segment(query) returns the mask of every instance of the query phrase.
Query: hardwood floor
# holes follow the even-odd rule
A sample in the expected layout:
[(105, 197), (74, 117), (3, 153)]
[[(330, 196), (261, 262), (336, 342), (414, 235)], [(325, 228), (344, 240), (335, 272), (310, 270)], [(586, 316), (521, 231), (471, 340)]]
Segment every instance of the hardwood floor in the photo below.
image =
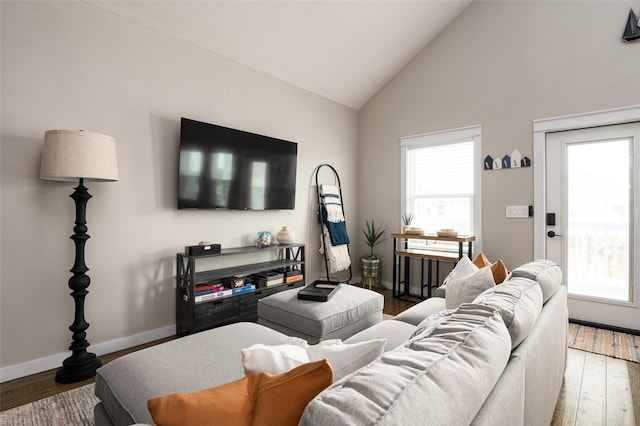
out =
[[(569, 349), (565, 378), (561, 393), (554, 415), (552, 425), (640, 425), (640, 364), (629, 362), (577, 350)], [(0, 412), (5, 410), (81, 386), (92, 383), (94, 379), (78, 383), (64, 385), (55, 383), (55, 370), (51, 370), (0, 384)], [(413, 303), (392, 298), (390, 290), (381, 291), (385, 299), (384, 314), (395, 315), (411, 307)], [(169, 338), (99, 357), (104, 364), (125, 354), (173, 339)]]
[(573, 349), (569, 349), (567, 364), (563, 385), (551, 425), (627, 425), (632, 426), (640, 423), (640, 364)]

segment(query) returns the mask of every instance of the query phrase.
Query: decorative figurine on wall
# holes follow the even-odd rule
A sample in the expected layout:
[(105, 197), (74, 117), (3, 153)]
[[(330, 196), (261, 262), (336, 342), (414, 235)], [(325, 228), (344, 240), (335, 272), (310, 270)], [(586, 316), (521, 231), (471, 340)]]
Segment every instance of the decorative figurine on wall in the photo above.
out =
[(484, 170), (491, 170), (506, 169), (526, 167), (531, 167), (531, 160), (525, 156), (523, 157), (520, 152), (516, 149), (510, 155), (506, 154), (501, 157), (499, 156), (494, 157), (490, 155), (486, 156), (483, 161), (483, 166)]
[(493, 158), (491, 155), (487, 155), (484, 160), (484, 170), (492, 170), (493, 168)]
[(502, 162), (500, 157), (498, 156), (494, 159), (493, 164), (493, 170), (502, 169)]
[(634, 13), (632, 8), (629, 13), (627, 23), (626, 23), (622, 39), (624, 42), (628, 42), (640, 39), (640, 21)]
[(521, 156), (521, 154), (517, 149), (512, 152), (511, 157), (511, 168), (517, 168), (521, 167), (522, 154)]

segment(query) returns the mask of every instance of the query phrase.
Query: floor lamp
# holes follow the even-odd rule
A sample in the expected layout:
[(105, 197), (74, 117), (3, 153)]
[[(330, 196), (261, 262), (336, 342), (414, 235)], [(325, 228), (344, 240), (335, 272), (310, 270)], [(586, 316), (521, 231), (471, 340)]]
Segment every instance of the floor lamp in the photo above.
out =
[(85, 264), (84, 251), (86, 240), (91, 237), (86, 233), (86, 205), (91, 196), (84, 185), (84, 181), (118, 181), (118, 173), (115, 140), (109, 136), (90, 132), (70, 130), (50, 130), (45, 132), (40, 175), (41, 179), (67, 181), (80, 181), (71, 196), (75, 203), (76, 216), (74, 234), (70, 238), (75, 242), (75, 263), (70, 271), (73, 275), (68, 282), (75, 305), (74, 323), (69, 327), (73, 334), (70, 348), (72, 355), (63, 361), (63, 366), (57, 370), (56, 383), (73, 383), (85, 380), (95, 376), (96, 369), (101, 366), (101, 361), (92, 353), (87, 352), (86, 330), (89, 326), (84, 317), (84, 302), (91, 279), (85, 274), (88, 270)]

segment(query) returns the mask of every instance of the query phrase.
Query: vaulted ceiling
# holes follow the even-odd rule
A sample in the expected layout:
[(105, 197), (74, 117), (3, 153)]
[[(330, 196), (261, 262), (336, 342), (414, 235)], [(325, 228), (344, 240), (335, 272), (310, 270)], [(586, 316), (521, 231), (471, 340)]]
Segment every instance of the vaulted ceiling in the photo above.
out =
[(352, 108), (358, 110), (465, 8), (470, 4), (472, 0), (373, 1), (205, 1), (176, 0), (172, 1), (84, 1), (171, 36), (200, 47), (221, 56)]

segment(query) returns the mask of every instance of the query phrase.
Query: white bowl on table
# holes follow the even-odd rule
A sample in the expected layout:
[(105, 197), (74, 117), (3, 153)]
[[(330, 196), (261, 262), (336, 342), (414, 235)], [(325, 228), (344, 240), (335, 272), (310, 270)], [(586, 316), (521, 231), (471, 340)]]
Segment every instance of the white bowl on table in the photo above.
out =
[(453, 229), (444, 228), (437, 231), (437, 235), (440, 237), (457, 237), (459, 232)]

